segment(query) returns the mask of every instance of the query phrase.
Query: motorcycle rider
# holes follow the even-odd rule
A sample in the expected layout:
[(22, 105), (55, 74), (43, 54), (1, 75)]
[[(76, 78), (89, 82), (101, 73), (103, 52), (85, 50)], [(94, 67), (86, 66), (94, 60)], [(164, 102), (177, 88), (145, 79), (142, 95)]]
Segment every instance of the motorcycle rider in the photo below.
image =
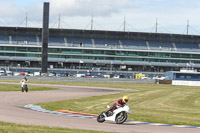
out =
[(123, 98), (117, 99), (119, 100), (115, 102), (117, 103), (114, 103), (106, 112), (105, 110), (105, 115), (108, 116), (108, 112), (111, 111), (112, 112), (119, 107), (123, 107), (128, 101), (128, 97), (127, 96), (123, 96)]
[(20, 81), (22, 90), (23, 93), (24, 91), (23, 87), (26, 85), (27, 89), (26, 92), (28, 92), (28, 88), (27, 83), (28, 81), (26, 77), (25, 77)]

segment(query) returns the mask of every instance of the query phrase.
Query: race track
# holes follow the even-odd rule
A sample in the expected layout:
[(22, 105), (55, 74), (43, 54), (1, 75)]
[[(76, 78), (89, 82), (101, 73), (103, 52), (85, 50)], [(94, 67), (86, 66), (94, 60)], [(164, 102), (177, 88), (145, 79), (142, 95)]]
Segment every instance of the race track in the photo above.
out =
[[(138, 124), (124, 123), (123, 125), (119, 125), (111, 122), (97, 123), (95, 119), (80, 118), (76, 117), (65, 116), (47, 113), (39, 112), (24, 108), (25, 105), (38, 103), (41, 102), (46, 102), (64, 100), (77, 98), (93, 96), (117, 93), (123, 91), (127, 91), (129, 90), (115, 89), (108, 88), (86, 87), (79, 87), (59, 85), (55, 85), (33, 84), (28, 84), (31, 85), (40, 86), (44, 86), (60, 88), (60, 90), (48, 91), (31, 91), (27, 93), (23, 93), (19, 91), (17, 92), (0, 92), (0, 121), (30, 125), (37, 125), (55, 127), (73, 128), (82, 129), (94, 130), (103, 131), (122, 132), (131, 133), (199, 133), (200, 129), (194, 128), (187, 128), (160, 126), (150, 125)], [(134, 110), (131, 111), (134, 112)]]

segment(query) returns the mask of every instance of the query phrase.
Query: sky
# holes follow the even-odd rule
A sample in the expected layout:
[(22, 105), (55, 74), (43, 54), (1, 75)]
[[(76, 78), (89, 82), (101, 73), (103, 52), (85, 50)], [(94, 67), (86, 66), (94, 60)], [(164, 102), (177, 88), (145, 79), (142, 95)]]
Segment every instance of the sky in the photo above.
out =
[(49, 28), (79, 29), (91, 29), (91, 21), (93, 17), (93, 30), (99, 30), (124, 31), (124, 19), (125, 21), (125, 30), (131, 32), (155, 32), (156, 24), (157, 19), (157, 27), (159, 33), (182, 34), (187, 34), (187, 23), (189, 23), (189, 34), (194, 35), (200, 35), (200, 15), (199, 17), (200, 9), (200, 1), (196, 0), (44, 0), (0, 0), (0, 26), (25, 27), (26, 25), (26, 15), (27, 17), (27, 23), (28, 27), (42, 27), (43, 2), (50, 2), (50, 17)]

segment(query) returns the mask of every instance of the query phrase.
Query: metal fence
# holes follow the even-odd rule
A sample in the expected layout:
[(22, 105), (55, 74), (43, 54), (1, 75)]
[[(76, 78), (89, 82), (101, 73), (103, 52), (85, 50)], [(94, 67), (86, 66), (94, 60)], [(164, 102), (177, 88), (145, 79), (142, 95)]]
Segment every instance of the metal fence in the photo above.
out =
[[(41, 81), (58, 82), (81, 82), (102, 83), (129, 83), (146, 84), (155, 84), (156, 82), (156, 80), (152, 79), (133, 79), (121, 78), (117, 79), (111, 78), (85, 78), (69, 77), (33, 77), (31, 76), (26, 78), (30, 81)], [(17, 81), (21, 82), (19, 81), (24, 77), (20, 76), (0, 76), (0, 80), (8, 80)]]

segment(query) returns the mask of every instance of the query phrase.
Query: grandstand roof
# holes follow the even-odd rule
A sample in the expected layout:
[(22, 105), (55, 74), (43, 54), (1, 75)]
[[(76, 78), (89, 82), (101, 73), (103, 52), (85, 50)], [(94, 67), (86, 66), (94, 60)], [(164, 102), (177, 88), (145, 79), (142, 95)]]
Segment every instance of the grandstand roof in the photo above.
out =
[[(70, 29), (49, 29), (49, 36), (59, 36), (78, 37), (96, 38), (100, 38), (107, 39), (105, 38), (121, 39), (140, 40), (153, 40), (160, 41), (179, 42), (185, 42), (196, 43), (200, 43), (200, 36), (196, 35), (189, 35), (177, 34), (157, 33), (137, 32), (130, 32), (118, 31), (114, 31), (94, 30), (90, 30)], [(42, 28), (16, 27), (0, 27), (0, 34), (7, 35), (32, 35), (41, 36), (42, 30)]]

